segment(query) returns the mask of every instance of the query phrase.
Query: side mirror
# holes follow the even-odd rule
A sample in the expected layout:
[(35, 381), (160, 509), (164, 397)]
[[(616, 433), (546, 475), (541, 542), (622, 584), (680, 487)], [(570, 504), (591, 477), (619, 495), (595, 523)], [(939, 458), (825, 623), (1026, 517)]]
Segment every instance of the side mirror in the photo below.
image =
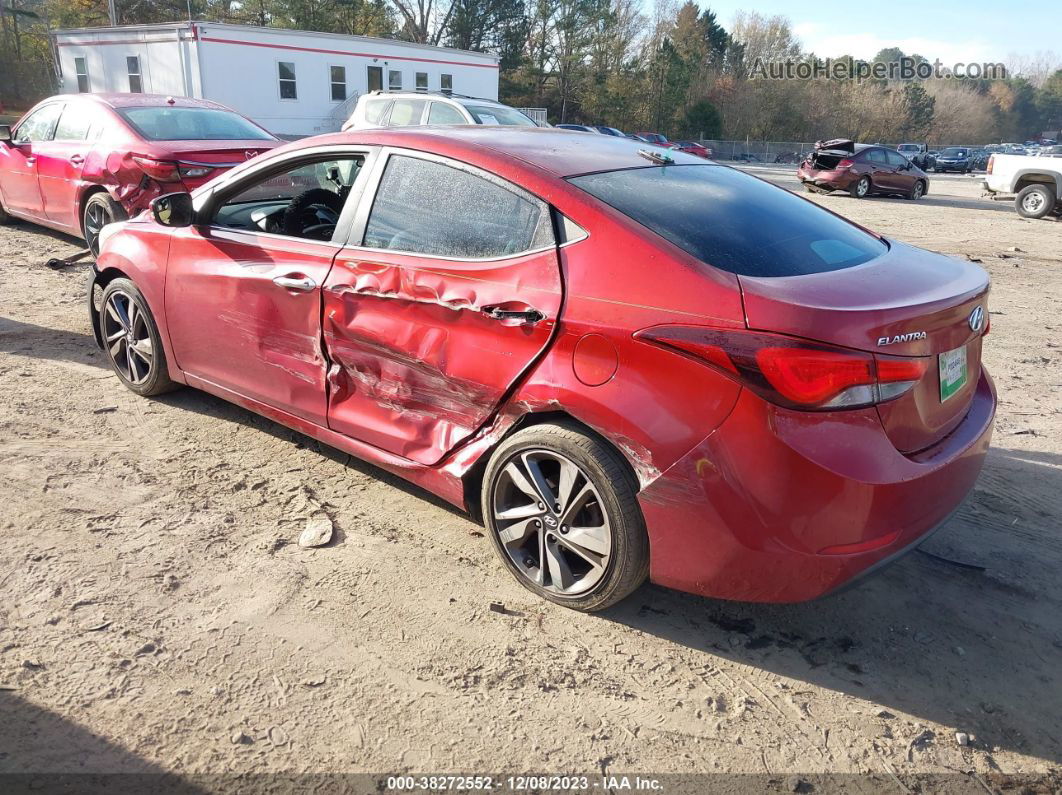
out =
[(152, 201), (150, 205), (154, 218), (159, 224), (169, 227), (187, 227), (193, 223), (195, 214), (191, 195), (185, 192), (177, 192), (158, 197)]
[(12, 141), (12, 133), (10, 125), (0, 125), (0, 142), (10, 144)]

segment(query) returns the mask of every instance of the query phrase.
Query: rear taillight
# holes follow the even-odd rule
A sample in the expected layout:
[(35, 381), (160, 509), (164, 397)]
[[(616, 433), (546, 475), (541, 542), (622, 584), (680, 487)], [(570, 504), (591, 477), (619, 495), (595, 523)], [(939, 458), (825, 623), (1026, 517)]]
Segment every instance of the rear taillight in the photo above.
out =
[(986, 168), (986, 174), (993, 174), (994, 160), (994, 154), (989, 157), (988, 162)]
[(853, 160), (845, 158), (841, 160), (836, 167), (837, 170), (851, 168), (854, 164)]
[(901, 357), (876, 355), (775, 334), (688, 326), (666, 326), (646, 329), (636, 333), (637, 338), (691, 355), (738, 380), (765, 399), (783, 407), (810, 410), (829, 410), (863, 407), (894, 399), (911, 389), (926, 373), (930, 360), (926, 357)]
[(198, 178), (206, 176), (215, 169), (211, 166), (205, 166), (196, 164), (160, 160), (135, 155), (132, 159), (147, 176), (160, 182), (178, 182), (183, 178)]

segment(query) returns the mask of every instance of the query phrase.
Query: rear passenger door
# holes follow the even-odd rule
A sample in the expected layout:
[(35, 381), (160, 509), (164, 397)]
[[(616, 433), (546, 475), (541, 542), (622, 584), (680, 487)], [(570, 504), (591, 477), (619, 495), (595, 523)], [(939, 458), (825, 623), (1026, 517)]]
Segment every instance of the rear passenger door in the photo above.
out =
[(374, 165), (348, 244), (338, 253), (323, 290), (323, 336), (330, 361), (328, 423), (331, 429), (422, 464), (434, 464), (488, 420), (511, 386), (549, 347), (562, 303), (562, 282), (548, 205), (517, 187), (466, 165), (428, 154), (391, 150)]

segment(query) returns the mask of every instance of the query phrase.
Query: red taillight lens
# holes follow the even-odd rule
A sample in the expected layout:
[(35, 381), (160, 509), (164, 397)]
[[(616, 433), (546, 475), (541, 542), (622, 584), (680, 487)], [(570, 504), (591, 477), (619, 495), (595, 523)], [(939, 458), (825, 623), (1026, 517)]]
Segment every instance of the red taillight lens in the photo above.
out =
[(854, 165), (854, 161), (846, 158), (847, 159), (843, 159), (837, 164), (836, 169), (846, 169), (851, 167)]
[(771, 402), (790, 408), (821, 410), (863, 407), (895, 398), (907, 391), (925, 375), (930, 359), (884, 356), (773, 334), (735, 330), (725, 330), (688, 326), (668, 326), (647, 329), (637, 333), (635, 337), (692, 355), (738, 379), (747, 387)]
[(151, 158), (138, 156), (134, 156), (132, 159), (145, 174), (153, 179), (162, 182), (176, 182), (180, 181), (180, 176), (177, 162), (162, 161)]

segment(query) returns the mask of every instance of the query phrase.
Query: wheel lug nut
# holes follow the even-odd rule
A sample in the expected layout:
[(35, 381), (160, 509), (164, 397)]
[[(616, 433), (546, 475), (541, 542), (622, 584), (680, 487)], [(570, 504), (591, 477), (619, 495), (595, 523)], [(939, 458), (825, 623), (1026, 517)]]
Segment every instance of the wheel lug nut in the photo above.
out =
[(538, 509), (541, 510), (545, 507), (543, 503), (539, 502), (537, 505)]
[(534, 563), (534, 561), (530, 558), (525, 558), (524, 563), (525, 567), (529, 568), (533, 567)]
[(561, 534), (567, 534), (569, 530), (570, 529), (566, 526), (562, 526), (560, 529)]

